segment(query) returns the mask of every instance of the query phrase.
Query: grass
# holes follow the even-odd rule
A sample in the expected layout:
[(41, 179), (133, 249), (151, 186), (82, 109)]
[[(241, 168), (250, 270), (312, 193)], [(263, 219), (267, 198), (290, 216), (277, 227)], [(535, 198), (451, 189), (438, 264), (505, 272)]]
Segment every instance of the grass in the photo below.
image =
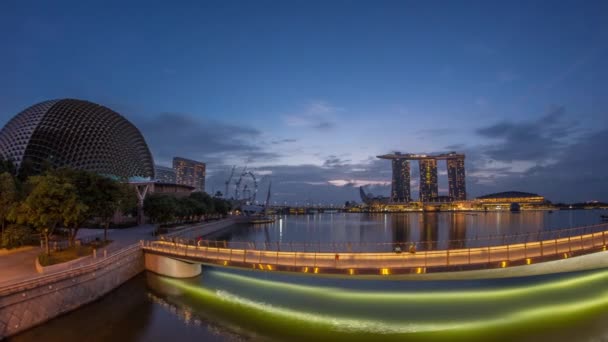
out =
[(64, 250), (51, 252), (51, 255), (47, 255), (46, 252), (42, 253), (38, 256), (40, 265), (43, 266), (49, 266), (70, 261), (86, 256), (93, 254), (93, 250), (101, 248), (109, 244), (111, 240), (106, 241), (108, 242), (96, 241), (89, 243), (91, 244), (70, 247)]

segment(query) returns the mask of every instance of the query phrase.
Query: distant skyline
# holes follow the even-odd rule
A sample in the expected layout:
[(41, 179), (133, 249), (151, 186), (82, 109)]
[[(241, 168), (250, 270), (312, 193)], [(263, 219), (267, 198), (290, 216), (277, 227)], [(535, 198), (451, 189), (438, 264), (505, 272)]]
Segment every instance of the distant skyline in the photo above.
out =
[[(341, 202), (360, 199), (356, 186), (367, 185), (376, 196), (390, 194), (391, 164), (375, 156), (392, 152), (416, 153), (465, 152), (468, 198), (489, 193), (514, 190), (538, 193), (553, 201), (608, 200), (608, 9), (607, 1), (412, 2), (404, 1), (221, 1), (146, 2), (16, 1), (0, 2), (0, 124), (4, 125), (13, 115), (40, 101), (58, 98), (78, 98), (102, 104), (128, 117), (143, 133), (158, 165), (170, 166), (174, 155), (207, 162), (207, 191), (224, 191), (224, 182), (232, 165), (253, 167), (263, 179), (259, 190), (264, 193), (270, 178), (273, 184), (273, 201)], [(417, 198), (417, 174), (413, 166), (412, 198)], [(447, 181), (439, 182), (439, 194), (447, 194)], [(439, 166), (439, 174), (445, 175), (445, 166)]]

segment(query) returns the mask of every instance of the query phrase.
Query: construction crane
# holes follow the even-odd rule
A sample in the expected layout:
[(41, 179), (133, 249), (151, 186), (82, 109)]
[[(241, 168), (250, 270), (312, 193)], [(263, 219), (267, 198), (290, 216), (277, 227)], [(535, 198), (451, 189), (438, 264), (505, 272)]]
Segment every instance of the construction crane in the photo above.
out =
[(232, 168), (231, 173), (228, 179), (226, 180), (225, 184), (225, 188), (224, 197), (226, 199), (228, 199), (228, 195), (229, 187), (231, 181), (234, 175), (235, 170), (236, 166), (234, 165)]

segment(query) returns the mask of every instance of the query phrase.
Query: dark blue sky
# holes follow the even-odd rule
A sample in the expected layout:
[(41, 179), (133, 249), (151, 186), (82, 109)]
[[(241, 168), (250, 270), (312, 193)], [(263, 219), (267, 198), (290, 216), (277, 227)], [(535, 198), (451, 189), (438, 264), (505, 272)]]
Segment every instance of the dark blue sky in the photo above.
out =
[(15, 1), (0, 1), (0, 123), (37, 101), (67, 97), (86, 99), (110, 107), (133, 121), (143, 132), (158, 163), (168, 165), (173, 154), (208, 161), (210, 190), (222, 190), (227, 165), (249, 165), (267, 180), (272, 178), (278, 201), (340, 201), (359, 198), (351, 184), (371, 184), (375, 193), (386, 193), (391, 170), (386, 162), (374, 160), (373, 156), (396, 150), (416, 153), (455, 150), (467, 153), (468, 189), (472, 196), (494, 191), (515, 190), (537, 192), (557, 201), (608, 199), (608, 95), (608, 1), (478, 1), (418, 1), (242, 1), (205, 2)]

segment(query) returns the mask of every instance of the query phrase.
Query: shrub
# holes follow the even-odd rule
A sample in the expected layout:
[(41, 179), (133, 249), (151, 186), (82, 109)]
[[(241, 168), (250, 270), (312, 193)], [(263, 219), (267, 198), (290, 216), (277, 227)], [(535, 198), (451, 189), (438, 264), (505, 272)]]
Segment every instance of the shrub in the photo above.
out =
[(33, 231), (29, 227), (21, 225), (15, 224), (10, 224), (4, 231), (2, 237), (1, 246), (5, 248), (14, 248), (23, 246), (32, 243), (32, 235)]

